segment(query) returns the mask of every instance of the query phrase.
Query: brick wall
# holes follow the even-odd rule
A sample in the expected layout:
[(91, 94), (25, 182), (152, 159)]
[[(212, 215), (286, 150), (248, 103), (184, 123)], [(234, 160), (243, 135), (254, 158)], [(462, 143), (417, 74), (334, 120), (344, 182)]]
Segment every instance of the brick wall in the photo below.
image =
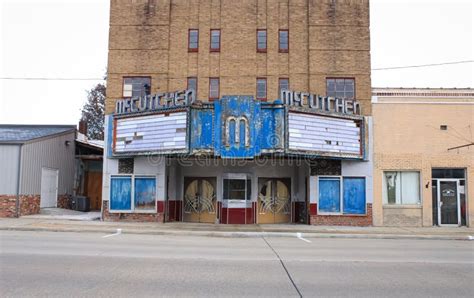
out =
[(69, 195), (59, 195), (57, 201), (57, 207), (60, 208), (66, 209), (70, 209), (72, 208), (71, 204), (70, 197)]
[(155, 222), (164, 223), (164, 211), (160, 204), (157, 204), (157, 209), (161, 209), (154, 213), (110, 213), (108, 209), (108, 201), (103, 201), (102, 206), (103, 204), (102, 211), (102, 220), (107, 221), (143, 222)]
[(16, 215), (16, 196), (0, 195), (0, 217), (15, 217)]
[[(433, 91), (430, 96), (393, 97), (387, 96), (379, 96), (373, 107), (374, 131), (374, 171), (373, 175), (374, 201), (374, 226), (401, 226), (405, 225), (416, 226), (433, 226), (433, 218), (432, 168), (460, 168), (466, 171), (466, 194), (468, 226), (474, 226), (474, 158), (472, 146), (453, 150), (447, 150), (457, 145), (464, 145), (472, 136), (473, 117), (474, 111), (473, 96), (465, 96), (465, 91), (445, 90), (451, 92), (451, 97), (436, 97)], [(420, 173), (420, 209), (409, 205), (398, 205), (396, 209), (384, 206), (383, 195), (383, 179), (384, 171), (415, 171)], [(440, 125), (447, 125), (447, 130), (441, 130)], [(403, 100), (405, 104), (398, 104)]]
[[(311, 208), (313, 214), (310, 215), (310, 225), (345, 226), (372, 226), (372, 204), (368, 203), (367, 206), (367, 215), (320, 215), (314, 214), (314, 208), (315, 207)], [(315, 203), (311, 205), (316, 205)]]
[[(122, 82), (124, 76), (151, 76), (151, 93), (175, 91), (186, 88), (187, 77), (198, 77), (198, 99), (208, 101), (209, 77), (220, 77), (220, 95), (256, 95), (256, 77), (267, 77), (267, 98), (271, 100), (278, 98), (278, 78), (289, 78), (291, 89), (324, 95), (326, 91), (326, 77), (345, 77), (356, 78), (356, 97), (360, 100), (364, 114), (371, 114), (369, 0), (333, 1), (293, 0), (203, 0), (199, 1), (177, 0), (111, 0), (106, 113), (111, 113), (114, 109), (116, 99), (122, 97)], [(267, 29), (267, 53), (256, 53), (256, 29)], [(188, 29), (199, 29), (199, 52), (188, 53)], [(221, 51), (216, 53), (209, 51), (211, 29), (221, 29)], [(278, 33), (280, 29), (289, 29), (289, 53), (279, 53)]]
[[(26, 215), (37, 214), (40, 212), (40, 195), (23, 195), (19, 197), (20, 203), (20, 216)], [(0, 195), (0, 217), (16, 217), (16, 196), (8, 195)]]

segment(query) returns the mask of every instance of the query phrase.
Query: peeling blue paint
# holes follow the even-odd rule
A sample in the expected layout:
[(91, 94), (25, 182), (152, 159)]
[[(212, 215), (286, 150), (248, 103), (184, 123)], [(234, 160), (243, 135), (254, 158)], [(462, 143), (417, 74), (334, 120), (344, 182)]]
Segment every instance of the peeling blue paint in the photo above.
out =
[(191, 117), (190, 142), (190, 147), (192, 151), (207, 149), (213, 149), (214, 147), (213, 128), (214, 130), (214, 109), (191, 109)]
[(107, 133), (106, 148), (105, 148), (108, 157), (111, 157), (113, 153), (112, 146), (113, 148), (113, 115), (106, 115), (106, 119), (105, 124), (107, 129)]
[[(321, 156), (352, 159), (360, 159), (365, 157), (365, 125), (363, 119), (359, 116), (345, 116), (359, 123), (361, 131), (361, 150), (360, 155), (356, 152), (342, 153), (321, 149), (299, 149), (289, 148), (289, 131), (288, 122), (290, 110), (294, 113), (311, 114), (324, 117), (340, 117), (342, 116), (316, 112), (308, 108), (300, 107), (292, 107), (285, 105), (279, 100), (269, 103), (256, 100), (251, 96), (225, 96), (220, 99), (211, 103), (196, 103), (185, 108), (188, 113), (186, 132), (186, 150), (177, 151), (155, 152), (157, 154), (182, 154), (197, 155), (208, 154), (218, 156), (222, 158), (254, 158), (264, 154), (279, 153), (289, 156), (303, 155), (308, 156)], [(113, 131), (114, 119), (112, 115), (107, 115), (107, 129), (108, 135), (106, 144), (108, 157), (113, 157)], [(147, 151), (139, 154), (148, 154), (151, 152)], [(138, 155), (133, 152), (129, 155)]]

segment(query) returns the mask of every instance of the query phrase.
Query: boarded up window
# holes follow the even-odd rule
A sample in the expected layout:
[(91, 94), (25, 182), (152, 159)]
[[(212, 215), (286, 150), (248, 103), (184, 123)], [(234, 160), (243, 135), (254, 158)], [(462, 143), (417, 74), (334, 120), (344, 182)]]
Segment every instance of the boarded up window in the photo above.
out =
[(351, 215), (355, 214), (360, 215), (366, 214), (366, 198), (365, 177), (342, 177), (319, 177), (318, 192), (319, 198), (318, 209), (320, 213), (332, 214), (339, 215), (344, 214)]
[(341, 211), (340, 207), (341, 187), (339, 178), (320, 178), (319, 183), (319, 211), (326, 213), (340, 213)]
[(123, 83), (123, 97), (141, 97), (147, 95), (149, 95), (151, 91), (151, 78), (149, 77), (125, 77)]
[(111, 178), (110, 191), (110, 211), (130, 211), (132, 206), (131, 203), (132, 198), (131, 193), (132, 186), (131, 182), (132, 180), (130, 176), (116, 176)]
[(366, 206), (365, 183), (365, 178), (355, 177), (345, 177), (343, 180), (343, 214), (366, 214)]
[(197, 99), (197, 78), (195, 77), (188, 77), (187, 82), (187, 89), (196, 91), (195, 92), (195, 95)]
[(135, 193), (134, 202), (134, 209), (144, 211), (152, 211), (156, 210), (156, 181), (155, 177), (135, 177), (135, 184), (134, 195)]
[(132, 158), (125, 158), (123, 159), (119, 159), (118, 164), (118, 170), (119, 174), (133, 174), (134, 164), (134, 159)]
[(289, 79), (287, 78), (280, 78), (279, 81), (279, 86), (278, 95), (281, 96), (281, 91), (284, 90), (289, 90)]

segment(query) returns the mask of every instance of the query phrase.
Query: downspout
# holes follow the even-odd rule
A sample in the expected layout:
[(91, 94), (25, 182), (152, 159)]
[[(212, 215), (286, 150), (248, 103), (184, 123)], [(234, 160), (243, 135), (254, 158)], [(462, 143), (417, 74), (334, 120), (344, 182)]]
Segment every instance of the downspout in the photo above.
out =
[(22, 154), (22, 144), (20, 144), (19, 147), (18, 169), (17, 179), (16, 192), (16, 216), (17, 218), (20, 217), (20, 198), (21, 172), (21, 168), (22, 162), (21, 164)]

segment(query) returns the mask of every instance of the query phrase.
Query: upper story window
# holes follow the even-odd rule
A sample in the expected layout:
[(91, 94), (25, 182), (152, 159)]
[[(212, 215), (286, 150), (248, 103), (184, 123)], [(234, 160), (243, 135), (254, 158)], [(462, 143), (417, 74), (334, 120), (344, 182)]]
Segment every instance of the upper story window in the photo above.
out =
[(197, 52), (199, 47), (199, 30), (197, 29), (189, 29), (188, 36), (188, 52)]
[(327, 83), (327, 96), (341, 98), (355, 98), (355, 80), (352, 78), (328, 78), (326, 79)]
[(209, 100), (214, 100), (219, 99), (219, 84), (220, 86), (219, 78), (209, 78)]
[(279, 52), (283, 53), (287, 53), (289, 50), (289, 31), (287, 30), (279, 30)]
[(267, 52), (267, 30), (265, 29), (261, 29), (257, 30), (257, 52)]
[(267, 82), (266, 78), (257, 78), (257, 85), (256, 96), (258, 100), (266, 100), (267, 98)]
[(289, 90), (289, 79), (287, 78), (280, 78), (279, 81), (278, 97), (279, 96), (281, 96), (281, 91), (284, 90)]
[(221, 35), (220, 29), (213, 29), (211, 30), (210, 39), (211, 37), (210, 44), (210, 51), (213, 52), (219, 52), (220, 50), (220, 33)]
[(142, 96), (149, 95), (151, 90), (151, 78), (149, 77), (125, 77), (123, 80), (123, 97), (137, 97)]
[(187, 89), (190, 90), (194, 90), (195, 92), (195, 96), (197, 99), (197, 78), (195, 77), (188, 77), (187, 80)]

